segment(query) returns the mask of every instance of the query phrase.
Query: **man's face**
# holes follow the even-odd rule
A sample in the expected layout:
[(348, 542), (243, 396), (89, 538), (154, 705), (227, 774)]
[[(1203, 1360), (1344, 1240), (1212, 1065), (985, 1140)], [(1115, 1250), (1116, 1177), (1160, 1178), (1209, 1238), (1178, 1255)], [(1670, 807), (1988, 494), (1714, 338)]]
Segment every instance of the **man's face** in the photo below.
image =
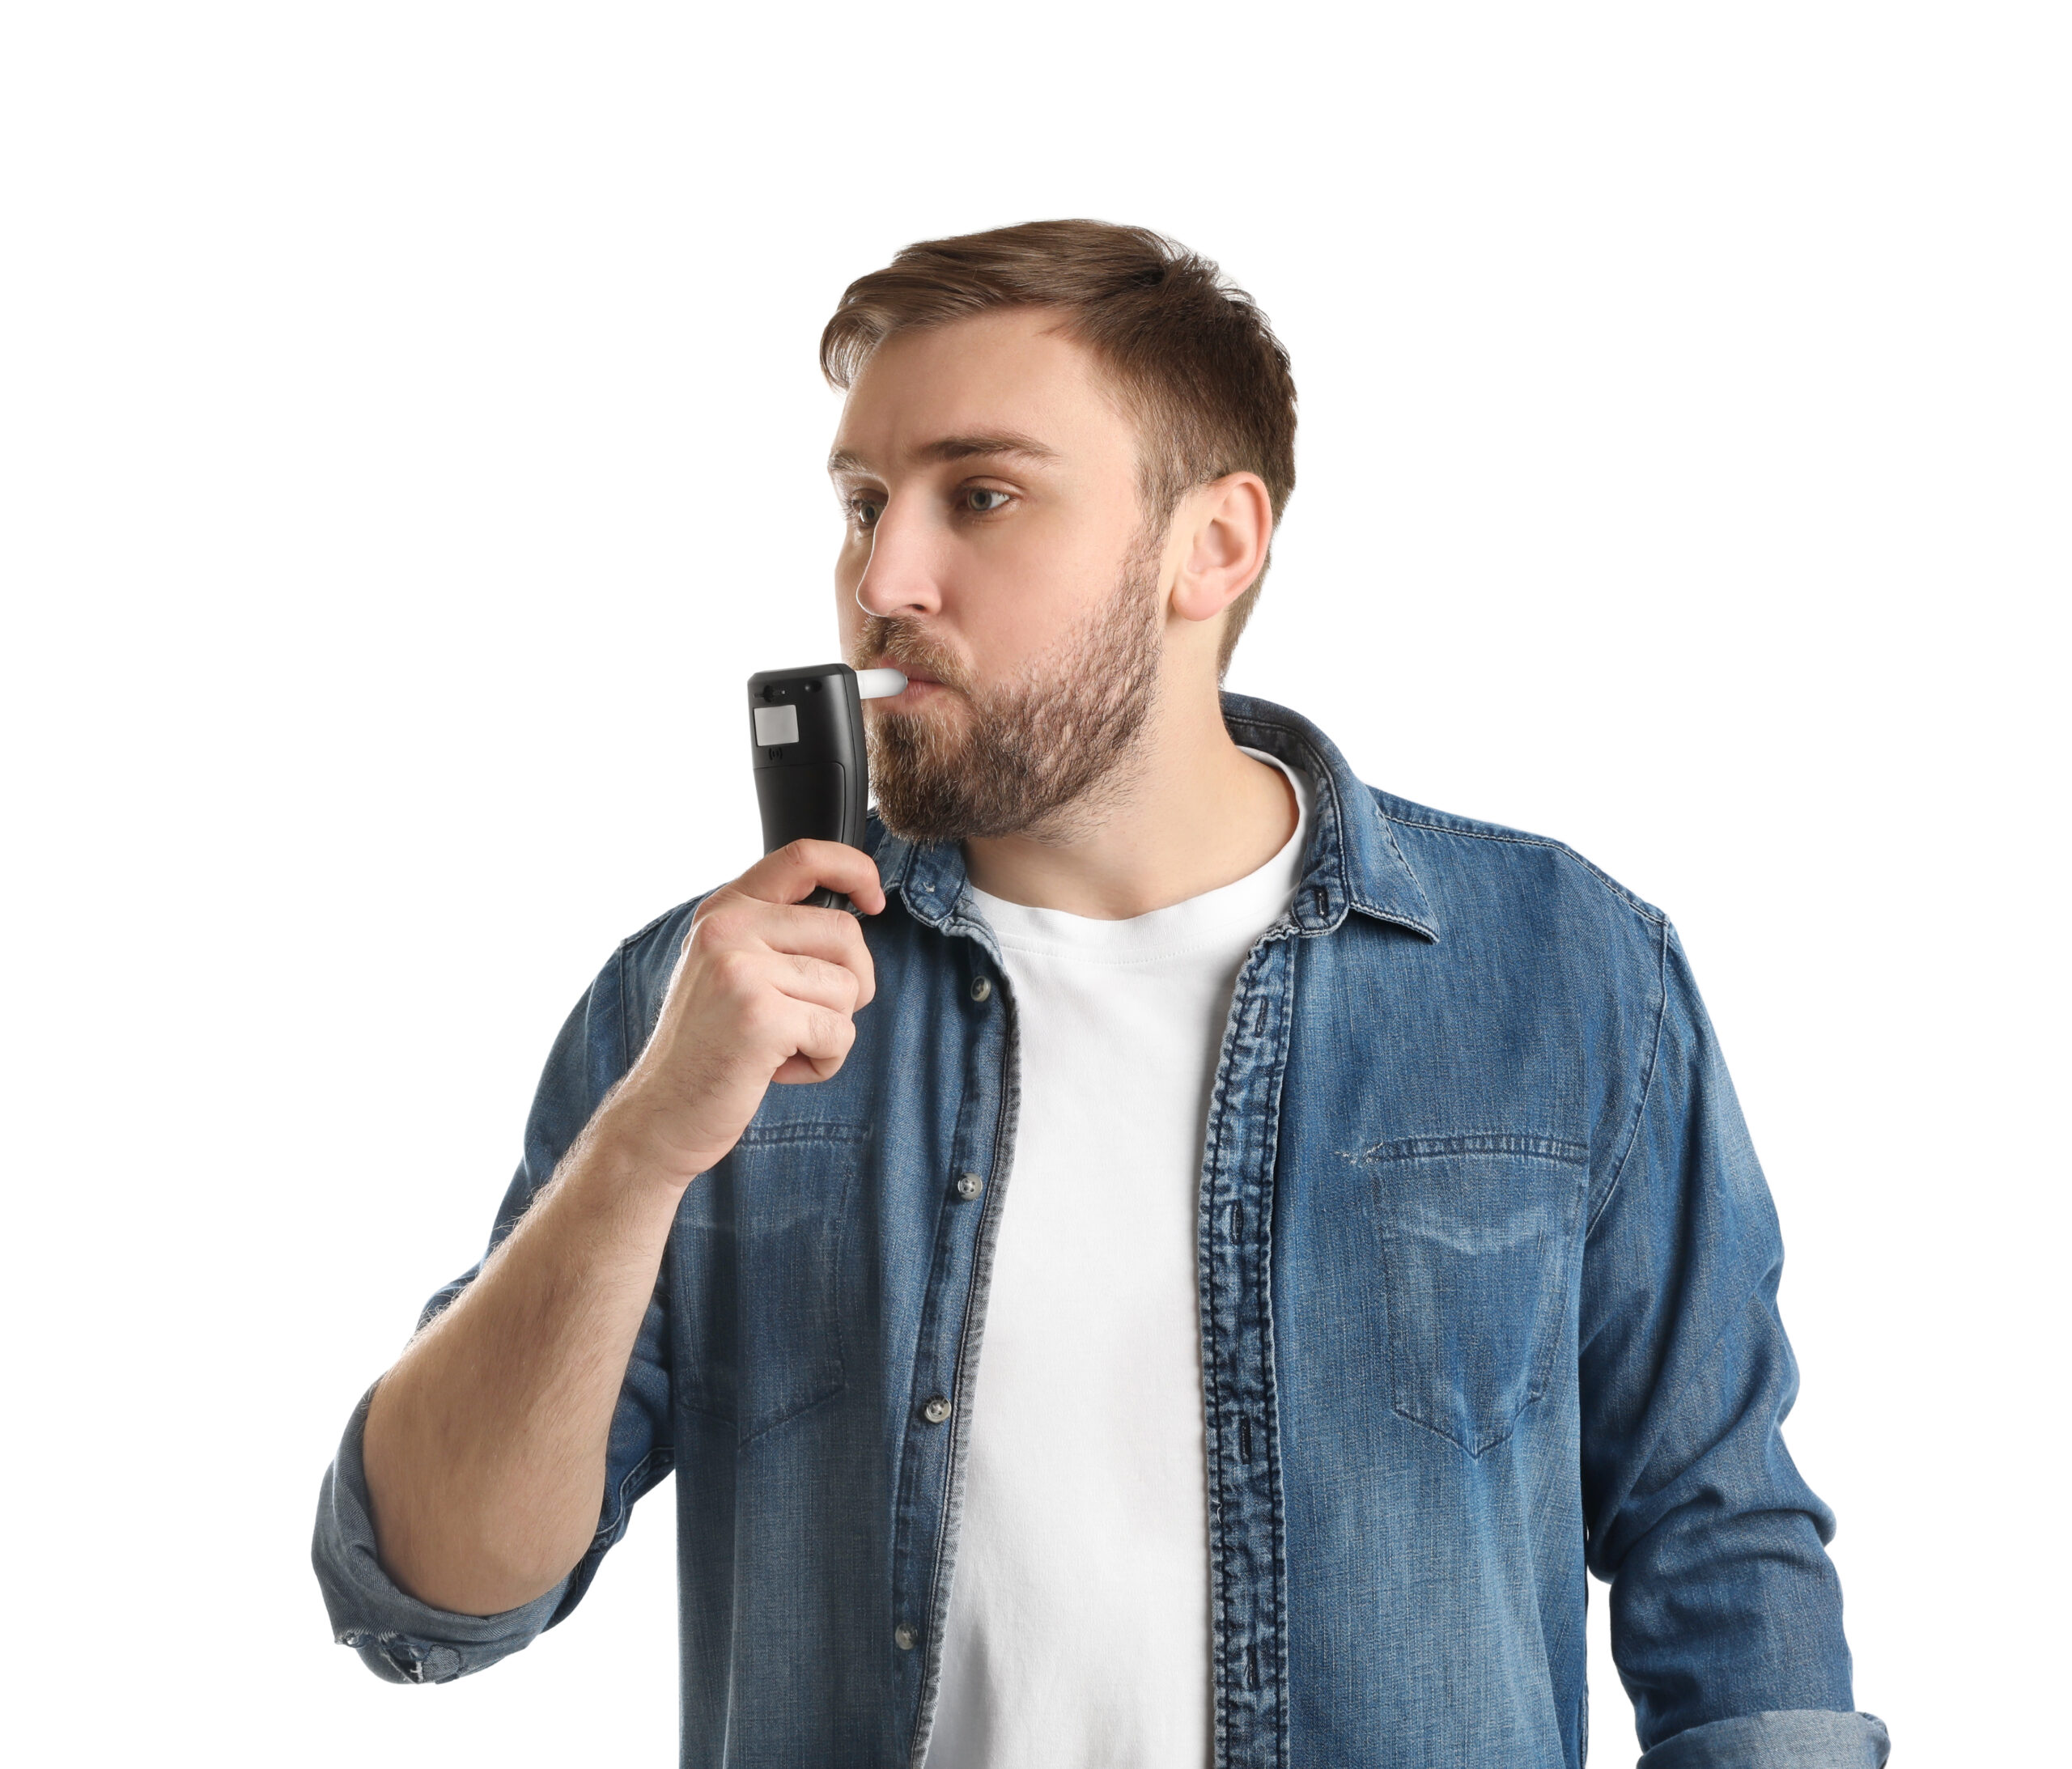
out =
[(851, 389), (830, 460), (847, 524), (835, 575), (844, 649), (854, 668), (894, 665), (910, 677), (905, 693), (865, 706), (873, 778), (881, 816), (896, 833), (926, 842), (1026, 834), (1056, 838), (1107, 807), (1158, 698), (1164, 617), (1159, 595), (1160, 535), (1144, 533), (1136, 426), (1102, 381), (1089, 352), (1059, 333), (1055, 311), (1026, 308), (893, 337), (877, 350)]

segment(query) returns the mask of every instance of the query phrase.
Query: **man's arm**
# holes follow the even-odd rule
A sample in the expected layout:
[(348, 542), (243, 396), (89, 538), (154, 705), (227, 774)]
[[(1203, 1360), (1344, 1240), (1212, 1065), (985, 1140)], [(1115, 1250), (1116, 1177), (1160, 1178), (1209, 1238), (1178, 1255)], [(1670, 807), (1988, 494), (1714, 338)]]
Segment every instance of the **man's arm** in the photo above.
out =
[(1782, 1247), (1774, 1211), (1712, 1030), (1674, 931), (1661, 930), (1662, 1003), (1645, 1096), (1631, 1145), (1587, 1232), (1581, 1326), (1582, 1469), (1590, 1567), (1611, 1583), (1613, 1654), (1634, 1707), (1647, 1769), (1696, 1769), (1754, 1761), (1764, 1751), (1807, 1769), (1866, 1769), (1885, 1760), (1883, 1724), (1854, 1711), (1838, 1581), (1825, 1550), (1834, 1519), (1793, 1466), (1780, 1432), (1797, 1389), (1797, 1370), (1776, 1306)]
[(844, 912), (798, 906), (817, 886), (845, 893), (868, 914), (883, 908), (884, 897), (870, 857), (839, 843), (801, 842), (774, 854), (699, 905), (652, 1036), (516, 1227), (458, 1299), (423, 1329), (375, 1390), (366, 1418), (363, 1458), (380, 1564), (396, 1584), (424, 1604), (462, 1615), (486, 1616), (520, 1607), (553, 1589), (582, 1558), (598, 1527), (612, 1417), (683, 1190), (732, 1149), (772, 1083), (813, 1082), (836, 1073), (854, 1041), (853, 1013), (875, 993), (871, 961), (856, 922)]

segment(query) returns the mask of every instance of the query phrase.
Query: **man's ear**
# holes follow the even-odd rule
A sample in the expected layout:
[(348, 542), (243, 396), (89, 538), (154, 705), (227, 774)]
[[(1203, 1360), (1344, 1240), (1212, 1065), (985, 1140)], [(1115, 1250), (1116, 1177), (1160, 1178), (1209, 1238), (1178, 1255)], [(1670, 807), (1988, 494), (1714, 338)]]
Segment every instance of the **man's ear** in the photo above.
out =
[(1273, 528), (1271, 498), (1261, 477), (1250, 471), (1229, 474), (1188, 492), (1176, 512), (1170, 539), (1178, 557), (1169, 602), (1174, 613), (1195, 621), (1212, 620), (1248, 588), (1266, 565)]

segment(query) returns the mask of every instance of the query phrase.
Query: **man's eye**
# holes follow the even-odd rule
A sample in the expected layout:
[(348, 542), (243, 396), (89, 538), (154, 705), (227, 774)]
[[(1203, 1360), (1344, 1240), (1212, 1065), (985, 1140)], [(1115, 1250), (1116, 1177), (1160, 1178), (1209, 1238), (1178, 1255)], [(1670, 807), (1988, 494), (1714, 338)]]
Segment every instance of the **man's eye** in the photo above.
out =
[(851, 499), (850, 508), (851, 515), (859, 526), (868, 528), (874, 525), (881, 512), (882, 504), (872, 498), (858, 498)]
[(970, 488), (964, 494), (966, 507), (977, 513), (987, 513), (1002, 507), (1009, 499), (1010, 494), (1000, 490), (984, 488)]

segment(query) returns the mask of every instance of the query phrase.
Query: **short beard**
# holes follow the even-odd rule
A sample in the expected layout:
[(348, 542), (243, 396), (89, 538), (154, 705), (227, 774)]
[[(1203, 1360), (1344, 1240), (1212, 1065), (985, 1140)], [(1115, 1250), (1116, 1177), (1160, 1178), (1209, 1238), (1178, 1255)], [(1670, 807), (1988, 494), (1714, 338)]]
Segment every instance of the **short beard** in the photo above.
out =
[(948, 707), (901, 714), (874, 706), (867, 724), (868, 759), (878, 813), (892, 833), (919, 844), (1017, 836), (1056, 843), (1097, 825), (1127, 800), (1131, 782), (1124, 765), (1139, 747), (1158, 699), (1163, 647), (1157, 588), (1159, 550), (1139, 537), (1108, 599), (1003, 687), (985, 689), (960, 679), (963, 672), (919, 630), (897, 620), (874, 616), (858, 636), (858, 667), (882, 657), (908, 664), (961, 689), (970, 711), (963, 728), (942, 715)]

